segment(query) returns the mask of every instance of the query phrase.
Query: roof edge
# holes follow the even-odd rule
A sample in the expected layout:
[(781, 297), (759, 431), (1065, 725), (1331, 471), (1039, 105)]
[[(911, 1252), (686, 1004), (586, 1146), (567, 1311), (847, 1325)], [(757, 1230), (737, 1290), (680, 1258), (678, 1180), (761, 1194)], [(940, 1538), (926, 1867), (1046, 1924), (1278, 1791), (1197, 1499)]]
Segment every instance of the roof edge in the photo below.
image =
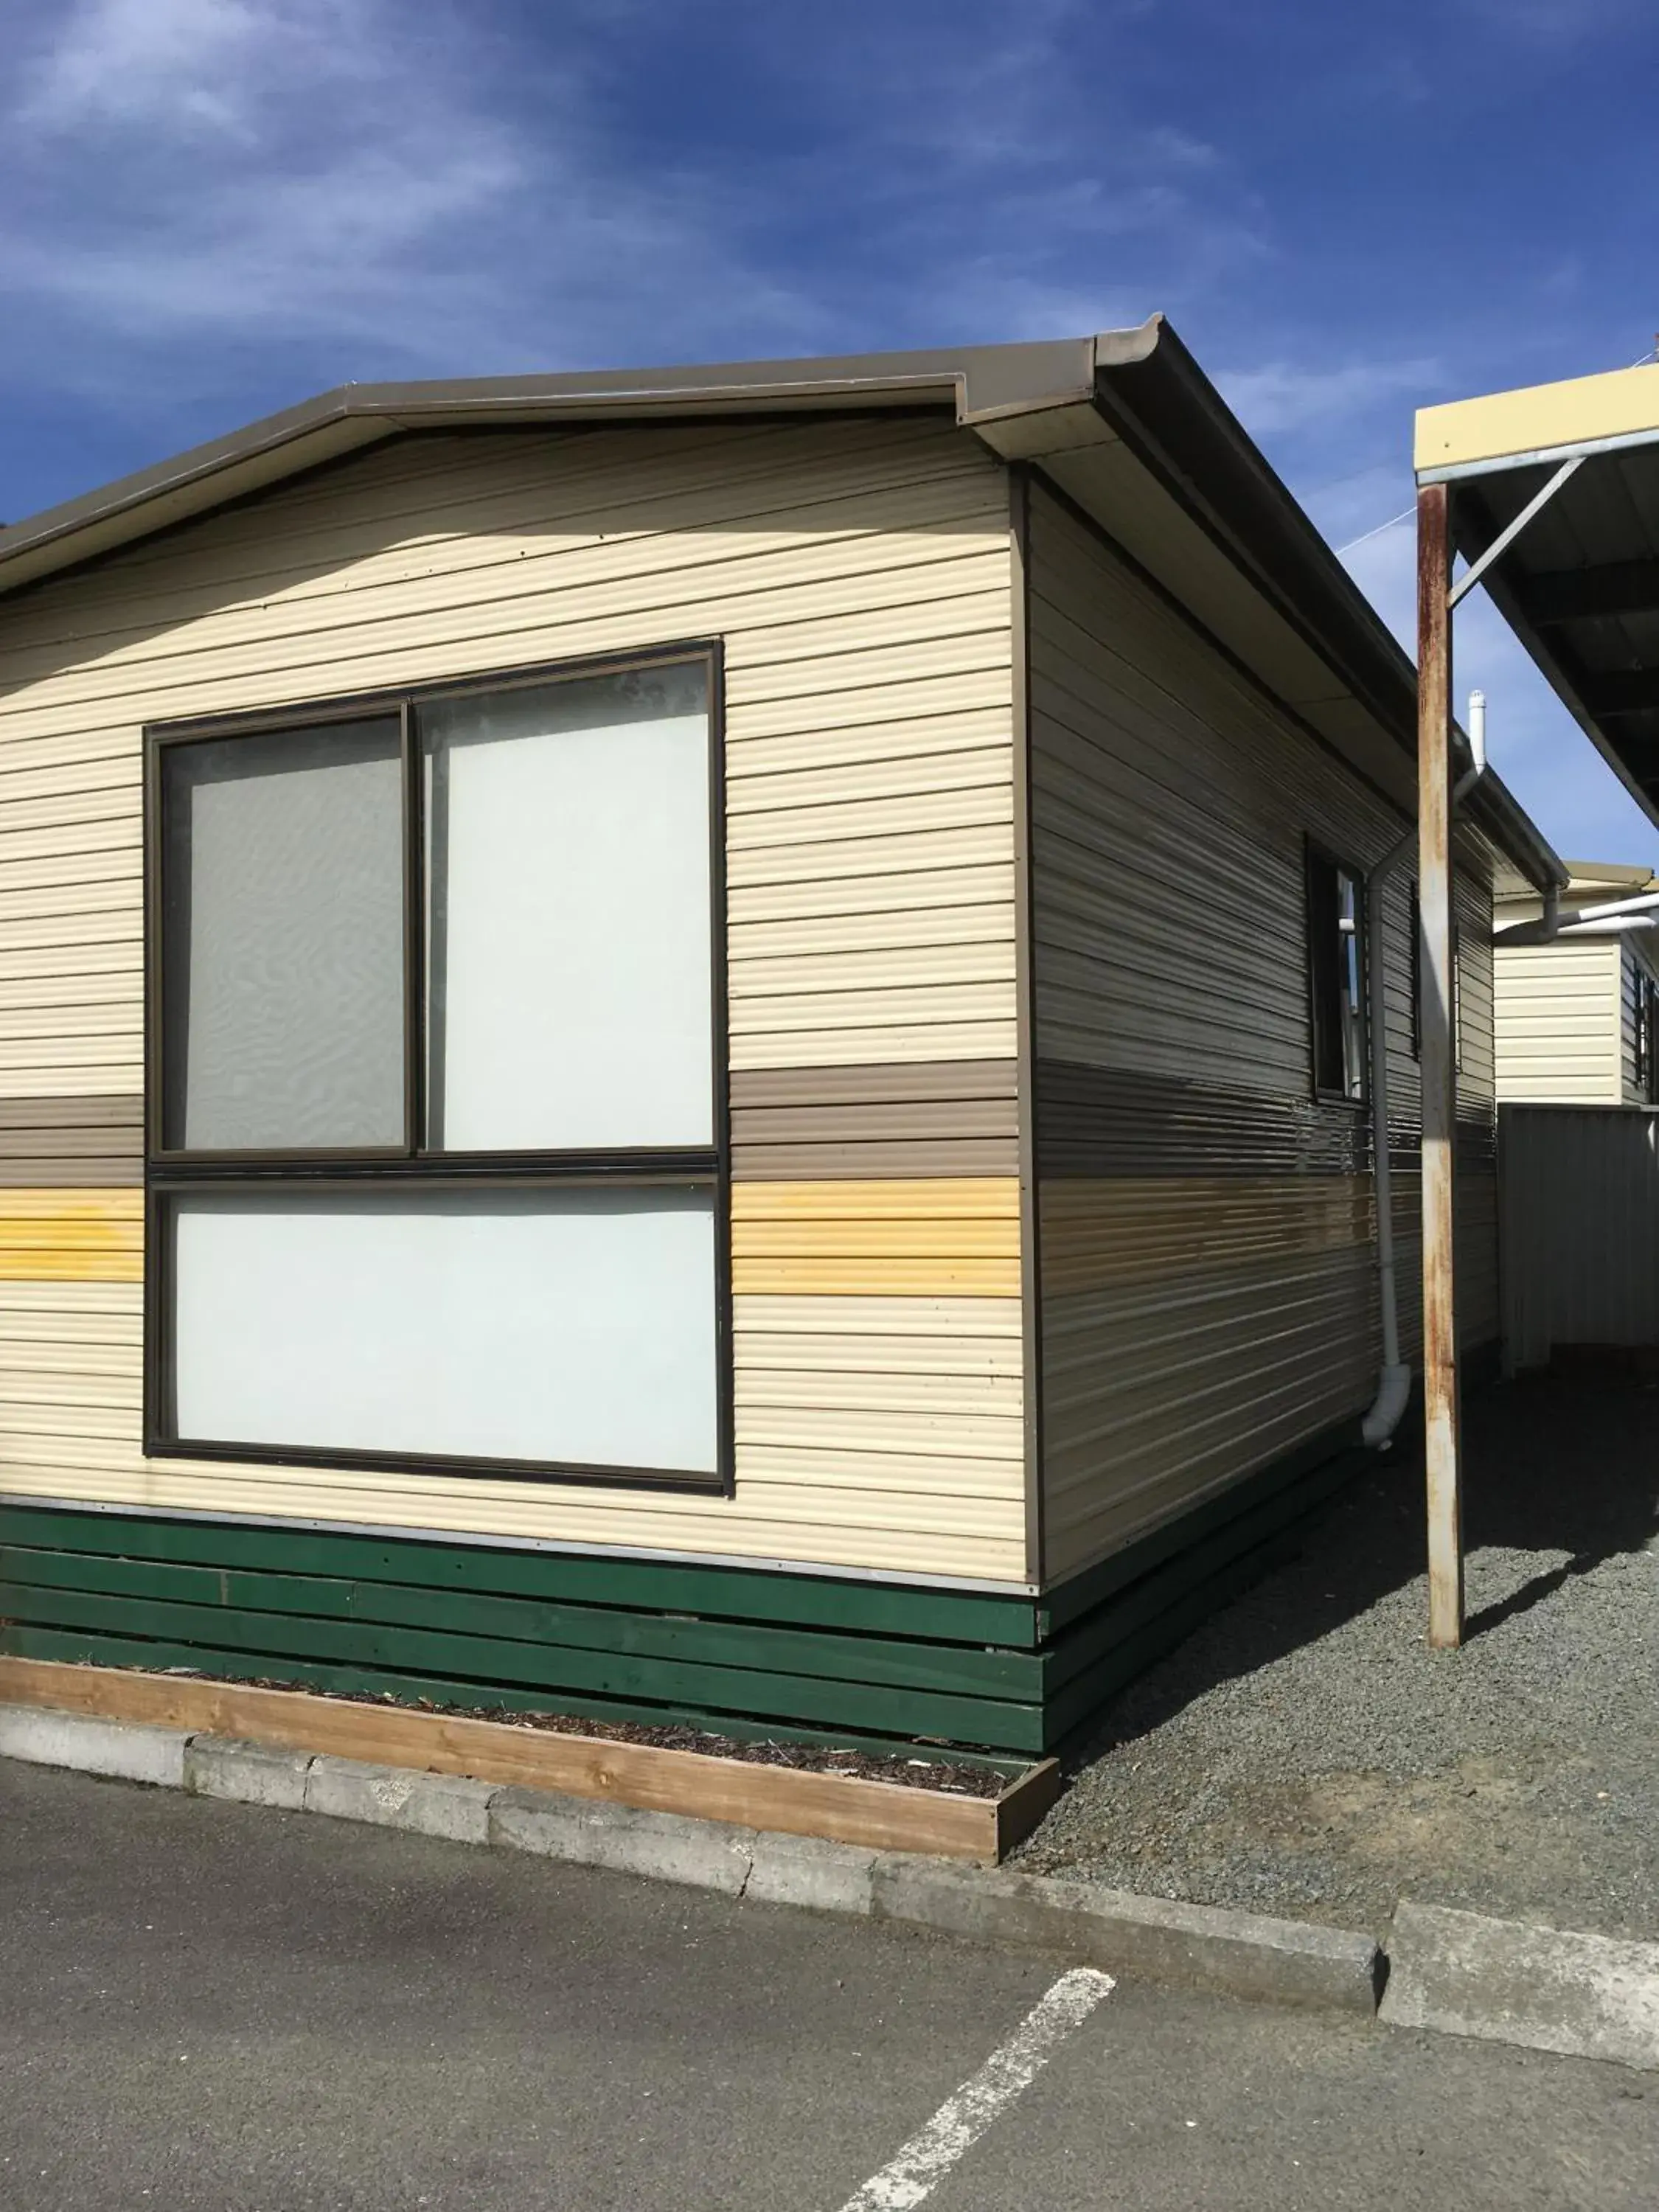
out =
[(1159, 317), (1131, 331), (985, 347), (655, 368), (340, 386), (0, 530), (0, 593), (17, 588), (222, 504), (352, 449), (404, 431), (495, 422), (553, 422), (884, 406), (950, 407), (962, 425), (1085, 402), (1094, 395), (1097, 362), (1141, 359), (1158, 343)]
[(1109, 423), (1381, 725), (1406, 750), (1415, 755), (1416, 674), (1413, 661), (1172, 327), (1162, 322), (1152, 343), (1139, 352), (1105, 362), (1098, 379), (1097, 405)]
[(1650, 363), (1421, 408), (1415, 416), (1414, 466), (1420, 481), (1431, 481), (1573, 451), (1659, 439), (1659, 365)]
[[(1415, 756), (1416, 673), (1410, 659), (1165, 319), (1156, 313), (1138, 326), (1084, 337), (981, 347), (656, 368), (340, 386), (0, 531), (0, 595), (46, 579), (368, 444), (407, 431), (472, 424), (648, 420), (684, 416), (947, 406), (964, 428), (1051, 410), (1092, 408), (1210, 534), (1387, 732)], [(1540, 889), (1568, 880), (1561, 863), (1508, 791), (1489, 775), (1491, 832)]]
[(1466, 804), (1467, 812), (1540, 893), (1567, 889), (1571, 878), (1567, 866), (1496, 771), (1488, 768), (1472, 788)]

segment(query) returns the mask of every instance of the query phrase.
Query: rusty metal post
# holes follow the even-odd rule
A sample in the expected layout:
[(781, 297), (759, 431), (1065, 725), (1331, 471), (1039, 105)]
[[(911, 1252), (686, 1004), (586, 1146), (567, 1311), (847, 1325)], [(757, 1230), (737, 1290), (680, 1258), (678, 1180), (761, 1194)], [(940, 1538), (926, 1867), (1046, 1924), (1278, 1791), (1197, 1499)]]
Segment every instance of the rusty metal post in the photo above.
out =
[(1422, 1127), (1422, 1291), (1431, 1645), (1454, 1648), (1462, 1641), (1464, 1618), (1458, 1380), (1454, 1296), (1455, 1059), (1453, 1033), (1451, 800), (1451, 618), (1449, 603), (1451, 558), (1448, 488), (1440, 484), (1421, 488), (1418, 496), (1419, 770)]

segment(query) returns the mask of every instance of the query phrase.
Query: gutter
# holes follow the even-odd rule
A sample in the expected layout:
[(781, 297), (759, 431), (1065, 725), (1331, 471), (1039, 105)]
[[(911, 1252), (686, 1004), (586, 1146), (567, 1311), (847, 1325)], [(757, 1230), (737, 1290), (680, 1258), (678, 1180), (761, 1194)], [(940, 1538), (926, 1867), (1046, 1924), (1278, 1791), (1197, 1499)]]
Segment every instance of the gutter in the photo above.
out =
[(1566, 940), (1579, 936), (1617, 935), (1659, 926), (1659, 892), (1648, 892), (1586, 907), (1564, 917), (1560, 915), (1559, 896), (1546, 892), (1543, 915), (1534, 921), (1509, 925), (1495, 933), (1495, 941), (1507, 945), (1532, 945)]

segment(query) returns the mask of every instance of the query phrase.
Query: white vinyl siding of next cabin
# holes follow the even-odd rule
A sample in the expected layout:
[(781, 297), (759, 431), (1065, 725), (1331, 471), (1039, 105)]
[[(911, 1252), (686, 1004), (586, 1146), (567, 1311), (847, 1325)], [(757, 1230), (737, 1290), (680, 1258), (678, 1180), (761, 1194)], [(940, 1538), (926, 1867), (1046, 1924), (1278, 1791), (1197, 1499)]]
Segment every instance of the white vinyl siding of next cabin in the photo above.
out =
[[(0, 1492), (42, 1498), (402, 1528), (1018, 1583), (1028, 1578), (1018, 1200), (1012, 1117), (1016, 1046), (1011, 555), (1006, 471), (942, 416), (419, 435), (344, 461), (0, 605)], [(140, 1430), (142, 1224), (135, 1115), (143, 1081), (141, 732), (146, 723), (263, 709), (712, 638), (724, 643), (736, 1351), (736, 1495), (726, 1499), (574, 1485), (143, 1458)]]
[(1633, 1096), (1633, 995), (1626, 1006), (1627, 961), (1618, 937), (1587, 937), (1534, 945), (1497, 945), (1495, 1030), (1498, 1095), (1501, 1102), (1572, 1104), (1617, 1104)]

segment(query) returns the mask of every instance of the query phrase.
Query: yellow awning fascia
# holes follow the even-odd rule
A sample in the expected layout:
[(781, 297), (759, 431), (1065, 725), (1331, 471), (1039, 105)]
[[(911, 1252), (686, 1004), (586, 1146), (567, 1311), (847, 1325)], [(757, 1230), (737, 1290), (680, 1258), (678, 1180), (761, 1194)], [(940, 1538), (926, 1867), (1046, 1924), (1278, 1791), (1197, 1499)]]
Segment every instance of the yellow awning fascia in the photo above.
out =
[(1415, 414), (1414, 465), (1419, 483), (1426, 483), (1659, 441), (1659, 362), (1425, 408)]

